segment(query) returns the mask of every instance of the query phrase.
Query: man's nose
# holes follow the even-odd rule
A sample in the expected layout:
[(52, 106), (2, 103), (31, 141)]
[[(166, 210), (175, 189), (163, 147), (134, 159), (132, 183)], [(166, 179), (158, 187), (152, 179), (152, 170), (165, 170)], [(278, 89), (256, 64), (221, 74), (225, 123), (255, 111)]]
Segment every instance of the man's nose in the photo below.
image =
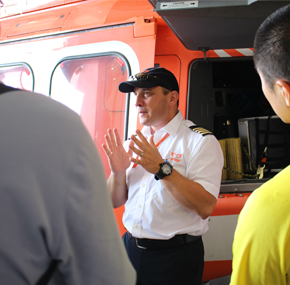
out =
[(138, 95), (137, 93), (136, 98), (135, 106), (142, 106), (143, 104), (142, 96), (139, 94)]

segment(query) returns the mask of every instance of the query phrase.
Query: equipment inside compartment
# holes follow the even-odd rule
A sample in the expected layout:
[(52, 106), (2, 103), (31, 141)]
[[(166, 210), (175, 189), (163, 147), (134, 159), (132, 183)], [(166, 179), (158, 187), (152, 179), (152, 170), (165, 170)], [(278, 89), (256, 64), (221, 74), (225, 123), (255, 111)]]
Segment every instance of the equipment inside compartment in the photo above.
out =
[[(254, 67), (253, 61), (251, 57), (240, 58), (214, 59), (200, 60), (193, 62), (190, 71), (189, 91), (188, 108), (187, 113), (188, 119), (212, 132), (220, 142), (224, 153), (225, 161), (225, 168), (223, 172), (223, 180), (271, 178), (278, 172), (290, 164), (290, 125), (285, 124), (277, 117), (262, 91), (260, 78)], [(263, 175), (258, 175), (257, 167), (263, 167)], [(266, 156), (265, 168), (261, 161)], [(238, 151), (232, 151), (235, 145)]]

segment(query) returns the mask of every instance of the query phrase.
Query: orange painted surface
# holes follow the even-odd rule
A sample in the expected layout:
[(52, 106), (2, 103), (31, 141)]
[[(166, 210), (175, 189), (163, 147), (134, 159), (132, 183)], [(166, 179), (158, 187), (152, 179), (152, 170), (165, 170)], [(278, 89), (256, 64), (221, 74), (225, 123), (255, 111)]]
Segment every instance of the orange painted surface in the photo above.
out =
[(114, 209), (114, 212), (117, 220), (117, 224), (120, 232), (120, 235), (123, 236), (123, 235), (126, 231), (126, 229), (123, 224), (122, 222), (122, 218), (124, 211), (124, 206), (120, 207), (116, 209)]
[[(26, 30), (26, 36), (32, 36), (55, 32), (78, 30), (100, 27), (126, 23), (135, 22), (137, 17), (152, 18), (153, 16), (157, 19), (159, 24), (163, 22), (156, 12), (154, 12), (150, 3), (146, 0), (142, 0), (134, 1), (133, 4), (124, 0), (105, 0), (101, 1), (95, 0), (89, 1), (61, 1), (61, 5), (59, 0), (46, 5), (42, 5), (39, 9), (35, 8), (33, 13), (27, 13), (27, 11), (23, 11), (23, 14), (13, 15), (13, 8), (15, 12), (18, 8), (13, 6), (9, 7), (12, 16), (5, 17), (1, 19), (1, 40), (8, 40), (23, 37), (19, 31), (25, 26)], [(55, 16), (59, 15), (59, 20), (64, 20), (61, 26), (55, 24), (55, 19), (46, 17), (48, 11), (55, 14)], [(36, 28), (41, 26), (45, 26), (45, 29)], [(58, 2), (59, 6), (54, 8)]]
[(204, 263), (204, 271), (202, 280), (203, 282), (207, 282), (207, 281), (219, 278), (226, 276), (231, 275), (232, 269), (232, 261), (230, 260), (223, 260), (219, 261), (208, 261)]
[(222, 194), (223, 198), (219, 197), (214, 210), (211, 216), (233, 215), (238, 215), (242, 209), (244, 205), (251, 193), (234, 193), (232, 194)]

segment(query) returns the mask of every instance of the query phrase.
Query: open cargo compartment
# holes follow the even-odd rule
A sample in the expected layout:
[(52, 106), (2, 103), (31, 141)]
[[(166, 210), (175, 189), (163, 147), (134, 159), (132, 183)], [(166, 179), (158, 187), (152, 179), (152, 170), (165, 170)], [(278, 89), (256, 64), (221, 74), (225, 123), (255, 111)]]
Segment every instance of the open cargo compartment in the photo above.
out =
[[(187, 117), (196, 124), (210, 130), (220, 142), (233, 137), (232, 144), (227, 147), (234, 152), (224, 153), (227, 161), (230, 156), (235, 156), (234, 160), (238, 160), (239, 169), (233, 169), (227, 165), (232, 171), (225, 170), (221, 187), (221, 193), (238, 192), (251, 192), (278, 173), (282, 169), (290, 164), (290, 126), (282, 122), (275, 114), (262, 91), (260, 79), (255, 69), (252, 57), (241, 58), (223, 58), (202, 60), (195, 60), (190, 67), (189, 78), (188, 102)], [(266, 146), (267, 146), (267, 160), (262, 179), (253, 176), (257, 174), (257, 169)], [(228, 175), (234, 171), (245, 175), (238, 174)]]
[(233, 0), (229, 1), (211, 0), (186, 1), (180, 0), (148, 0), (154, 8), (179, 39), (182, 44), (189, 50), (200, 50), (205, 49), (209, 50), (222, 49), (247, 48), (252, 46), (255, 33), (262, 22), (272, 13), (285, 5), (289, 4), (289, 0)]

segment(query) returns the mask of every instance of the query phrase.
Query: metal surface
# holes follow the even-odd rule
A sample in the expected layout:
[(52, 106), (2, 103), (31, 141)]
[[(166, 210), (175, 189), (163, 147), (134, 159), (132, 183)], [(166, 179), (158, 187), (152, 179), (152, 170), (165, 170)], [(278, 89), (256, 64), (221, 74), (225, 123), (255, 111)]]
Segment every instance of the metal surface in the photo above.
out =
[[(206, 47), (210, 49), (221, 49), (244, 48), (252, 47), (255, 34), (258, 28), (265, 18), (277, 9), (290, 3), (288, 0), (280, 1), (209, 1), (205, 0), (193, 1), (176, 1), (170, 0), (165, 1), (147, 0), (152, 4), (156, 11), (163, 19), (187, 49), (194, 50), (200, 50)], [(168, 2), (167, 6), (163, 5)]]
[[(260, 0), (239, 0), (223, 1), (215, 0), (211, 1), (207, 0), (206, 1), (202, 0), (196, 1), (187, 1), (165, 0), (157, 0), (156, 5), (156, 11), (169, 10), (185, 9), (190, 8), (196, 8), (194, 9), (203, 8), (223, 7), (236, 6), (242, 6), (249, 5), (255, 2), (262, 1)], [(270, 0), (265, 0), (268, 1), (272, 1)]]
[(226, 181), (226, 183), (222, 182), (221, 188), (220, 189), (220, 193), (233, 193), (248, 192), (252, 192), (258, 188), (265, 182), (269, 179), (250, 179), (252, 180), (244, 179), (246, 180), (241, 180), (233, 181), (235, 180), (230, 181)]

